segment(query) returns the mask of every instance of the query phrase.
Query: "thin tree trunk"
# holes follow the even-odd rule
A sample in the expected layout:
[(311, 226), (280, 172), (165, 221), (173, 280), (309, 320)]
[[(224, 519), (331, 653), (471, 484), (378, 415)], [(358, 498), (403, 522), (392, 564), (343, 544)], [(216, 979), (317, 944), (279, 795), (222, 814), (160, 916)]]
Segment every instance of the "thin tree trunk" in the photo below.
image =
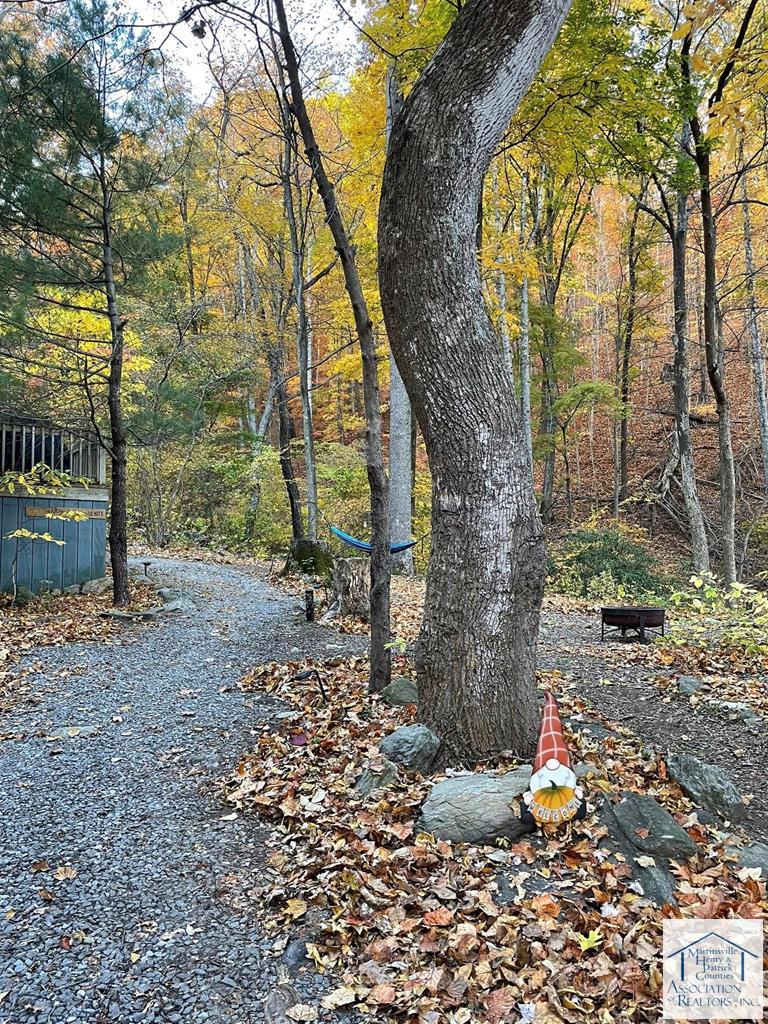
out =
[(715, 399), (718, 417), (721, 531), (723, 550), (723, 572), (725, 583), (729, 585), (737, 580), (735, 542), (735, 516), (736, 496), (735, 469), (732, 445), (731, 414), (730, 398), (726, 390), (724, 378), (724, 349), (720, 330), (716, 270), (716, 228), (711, 195), (709, 148), (705, 140), (695, 132), (696, 160), (700, 176), (700, 193), (704, 262), (704, 329), (708, 376)]
[[(711, 190), (711, 158), (712, 140), (705, 132), (700, 121), (697, 104), (691, 104), (692, 109), (687, 121), (694, 145), (693, 156), (698, 170), (704, 265), (704, 335), (708, 377), (715, 397), (718, 419), (721, 532), (723, 551), (723, 574), (727, 586), (737, 581), (735, 541), (736, 483), (732, 440), (730, 399), (725, 384), (725, 355), (721, 329), (722, 325), (717, 294), (717, 237)], [(714, 89), (707, 101), (707, 111), (711, 112), (722, 100), (724, 91), (735, 69), (740, 52), (748, 37), (751, 21), (758, 7), (758, 0), (750, 0), (741, 14), (740, 26), (730, 46), (728, 59), (721, 70)], [(693, 88), (690, 58), (692, 33), (687, 33), (680, 50), (682, 80), (689, 91)]]
[(540, 302), (544, 312), (541, 333), (541, 345), (540, 356), (542, 367), (541, 392), (541, 407), (538, 429), (539, 438), (543, 441), (543, 472), (540, 508), (543, 523), (549, 524), (553, 517), (556, 462), (555, 422), (553, 408), (558, 393), (557, 371), (555, 360), (556, 339), (553, 326), (556, 308), (557, 285), (555, 276), (553, 190), (551, 180), (547, 180), (547, 170), (542, 166), (541, 179), (544, 226), (539, 228)]
[(637, 265), (639, 256), (637, 250), (637, 227), (639, 215), (639, 205), (634, 206), (628, 242), (628, 285), (627, 310), (621, 349), (619, 397), (621, 405), (619, 448), (619, 486), (618, 493), (619, 501), (626, 501), (628, 496), (628, 434), (631, 358), (637, 302)]
[[(499, 309), (498, 329), (501, 338), (502, 350), (509, 367), (511, 385), (514, 387), (514, 362), (508, 322), (508, 306), (506, 273), (501, 259), (497, 259), (498, 265), (495, 277), (496, 293)], [(502, 230), (502, 220), (499, 195), (498, 166), (493, 167), (493, 205), (494, 227), (496, 234), (496, 245), (500, 246)], [(525, 214), (524, 207), (521, 207), (521, 237), (524, 230)]]
[(390, 581), (391, 577), (388, 482), (384, 465), (375, 335), (356, 264), (354, 250), (350, 242), (337, 200), (334, 186), (328, 177), (304, 99), (296, 53), (288, 27), (283, 0), (275, 0), (275, 9), (290, 88), (290, 106), (299, 126), (310, 166), (326, 211), (326, 219), (339, 255), (347, 292), (352, 309), (363, 363), (363, 382), (366, 434), (367, 471), (371, 497), (371, 638), (369, 687), (372, 692), (378, 692), (388, 684), (391, 677), (390, 632)]
[[(262, 452), (269, 429), (273, 413), (276, 393), (276, 382), (273, 374), (269, 382), (267, 395), (261, 417), (256, 423), (255, 418), (255, 407), (253, 411), (253, 426), (250, 425), (251, 415), (249, 413), (249, 429), (252, 435), (251, 442), (251, 457), (252, 461), (251, 476), (251, 486), (245, 518), (245, 534), (247, 539), (253, 540), (255, 536), (256, 520), (260, 505), (262, 489), (259, 473), (258, 459)], [(249, 394), (249, 402), (254, 401)]]
[[(518, 342), (520, 385), (520, 403), (521, 415), (530, 464), (533, 472), (531, 397), (530, 330), (529, 278), (527, 270), (524, 270), (520, 287), (519, 337)], [(528, 182), (527, 173), (522, 176), (521, 183), (520, 210), (520, 224), (519, 237), (523, 258), (525, 258), (527, 245), (526, 227), (527, 217), (526, 213)], [(534, 232), (538, 225), (539, 205), (537, 200), (535, 215)]]
[(543, 533), (534, 498), (524, 429), (500, 343), (485, 303), (475, 245), (477, 212), (483, 178), (510, 118), (551, 45), (567, 12), (568, 2), (469, 0), (409, 95), (393, 128), (391, 151), (386, 162), (379, 214), (379, 275), (383, 310), (393, 351), (425, 439), (433, 480), (433, 529), (423, 623), (417, 659), (421, 719), (442, 737), (447, 756), (475, 759), (509, 749), (528, 754), (535, 745), (538, 721), (535, 679), (535, 653), (544, 574)]
[(284, 101), (280, 106), (283, 121), (284, 143), (282, 169), (284, 209), (289, 230), (291, 253), (293, 298), (296, 311), (296, 337), (302, 417), (303, 453), (305, 472), (307, 518), (307, 536), (310, 542), (316, 542), (318, 537), (318, 515), (316, 467), (314, 444), (313, 418), (309, 386), (309, 331), (304, 284), (304, 256), (303, 243), (299, 235), (293, 191), (294, 164), (293, 151), (295, 138), (290, 111)]
[[(744, 168), (741, 183), (747, 302), (747, 315), (751, 357), (755, 386), (760, 442), (761, 461), (763, 476), (763, 487), (768, 493), (768, 394), (766, 390), (766, 376), (755, 289), (755, 280), (756, 274), (754, 260), (747, 174)], [(744, 167), (743, 142), (740, 147), (740, 164)]]
[(188, 195), (186, 184), (182, 178), (179, 200), (179, 207), (183, 230), (189, 300), (191, 313), (190, 327), (193, 334), (199, 334), (199, 324), (197, 306), (197, 298), (191, 230), (189, 222)]
[(547, 315), (554, 317), (555, 309), (555, 297), (546, 280), (542, 280), (540, 287), (540, 299), (545, 311), (545, 319), (542, 325), (542, 342), (540, 355), (542, 367), (541, 396), (541, 410), (538, 432), (543, 441), (543, 475), (540, 508), (543, 522), (549, 524), (552, 520), (553, 514), (556, 459), (555, 431), (556, 427), (553, 409), (557, 396), (557, 373), (555, 361), (555, 350), (556, 344), (551, 323)]
[[(394, 541), (404, 541), (410, 539), (412, 531), (412, 502), (413, 498), (411, 437), (412, 429), (412, 414), (410, 400), (394, 359), (390, 356), (389, 473), (390, 499), (390, 526), (391, 536)], [(387, 143), (390, 136), (392, 123), (400, 108), (402, 100), (394, 68), (389, 67), (386, 78), (387, 130)], [(412, 548), (392, 556), (393, 567), (409, 575), (414, 572)]]
[(673, 391), (680, 463), (681, 485), (691, 536), (693, 568), (698, 572), (709, 572), (709, 549), (704, 518), (698, 496), (691, 438), (690, 415), (690, 382), (688, 356), (688, 322), (686, 272), (686, 254), (688, 223), (688, 195), (678, 194), (676, 202), (676, 213), (672, 238), (673, 264), (674, 347), (674, 370)]
[(103, 198), (102, 214), (103, 236), (102, 258), (107, 308), (111, 337), (111, 354), (109, 366), (107, 399), (110, 429), (111, 490), (110, 503), (109, 544), (113, 583), (113, 600), (116, 607), (124, 606), (131, 600), (128, 571), (127, 510), (127, 438), (122, 407), (122, 382), (124, 351), (124, 323), (118, 309), (113, 260), (110, 196), (102, 159), (101, 193)]
[(283, 381), (278, 381), (276, 390), (279, 424), (279, 458), (282, 476), (285, 484), (289, 502), (292, 530), (292, 538), (294, 542), (303, 540), (305, 535), (301, 509), (301, 500), (293, 466), (291, 451), (291, 442), (294, 432), (285, 385)]

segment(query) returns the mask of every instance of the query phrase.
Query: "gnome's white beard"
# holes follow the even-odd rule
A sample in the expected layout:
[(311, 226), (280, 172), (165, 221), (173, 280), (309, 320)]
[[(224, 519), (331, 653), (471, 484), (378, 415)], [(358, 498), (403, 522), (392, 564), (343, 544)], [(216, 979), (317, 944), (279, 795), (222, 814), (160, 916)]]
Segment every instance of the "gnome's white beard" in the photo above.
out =
[(553, 784), (558, 787), (576, 788), (577, 780), (576, 775), (570, 767), (558, 763), (557, 768), (550, 768), (545, 765), (532, 775), (530, 781), (530, 791), (534, 793)]

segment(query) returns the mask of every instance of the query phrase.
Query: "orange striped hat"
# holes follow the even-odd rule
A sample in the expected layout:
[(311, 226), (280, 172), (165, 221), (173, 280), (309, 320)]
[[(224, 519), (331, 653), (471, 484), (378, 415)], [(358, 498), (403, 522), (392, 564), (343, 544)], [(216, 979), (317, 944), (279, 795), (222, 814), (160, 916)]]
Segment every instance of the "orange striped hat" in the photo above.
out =
[(560, 764), (571, 767), (570, 756), (564, 740), (557, 702), (553, 694), (547, 693), (546, 697), (540, 734), (533, 771), (536, 772), (543, 768), (549, 758), (555, 758)]

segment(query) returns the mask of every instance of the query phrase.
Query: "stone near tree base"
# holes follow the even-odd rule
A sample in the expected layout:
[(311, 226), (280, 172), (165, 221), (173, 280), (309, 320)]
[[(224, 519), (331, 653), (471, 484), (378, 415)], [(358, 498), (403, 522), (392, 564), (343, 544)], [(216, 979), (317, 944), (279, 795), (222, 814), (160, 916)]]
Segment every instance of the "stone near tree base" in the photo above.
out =
[(406, 768), (426, 774), (435, 760), (440, 744), (440, 738), (424, 725), (416, 724), (400, 727), (383, 739), (379, 745), (380, 752), (390, 760)]
[(355, 784), (355, 792), (357, 796), (366, 797), (376, 790), (385, 788), (397, 779), (398, 771), (398, 765), (386, 758), (382, 758), (382, 766), (380, 770), (369, 768), (365, 769)]
[(82, 584), (81, 593), (85, 595), (100, 595), (111, 591), (113, 586), (111, 578), (105, 577), (95, 579), (86, 581)]
[(666, 760), (670, 776), (678, 783), (686, 794), (696, 803), (730, 821), (740, 821), (745, 817), (746, 807), (730, 779), (722, 769), (701, 761), (692, 755), (684, 753), (669, 755)]
[(406, 676), (396, 676), (392, 680), (381, 692), (382, 699), (390, 706), (405, 706), (418, 703), (418, 690), (414, 681)]
[(493, 844), (499, 837), (514, 841), (533, 829), (520, 820), (520, 798), (528, 787), (531, 771), (529, 766), (499, 776), (493, 776), (480, 773), (454, 777), (441, 781), (434, 786), (422, 807), (418, 827), (444, 840), (478, 845)]
[(696, 845), (689, 835), (661, 805), (651, 797), (628, 792), (613, 809), (613, 814), (630, 842), (642, 853), (677, 859), (690, 857), (698, 851)]

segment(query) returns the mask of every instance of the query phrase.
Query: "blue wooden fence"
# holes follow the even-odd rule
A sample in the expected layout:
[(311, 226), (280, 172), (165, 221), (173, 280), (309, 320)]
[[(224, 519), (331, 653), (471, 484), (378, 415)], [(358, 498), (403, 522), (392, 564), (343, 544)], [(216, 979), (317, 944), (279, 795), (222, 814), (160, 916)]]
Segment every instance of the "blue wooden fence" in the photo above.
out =
[[(84, 490), (74, 497), (71, 491), (65, 495), (28, 496), (0, 494), (0, 591), (10, 592), (13, 588), (14, 564), (17, 587), (24, 587), (33, 593), (54, 589), (60, 589), (103, 576), (105, 571), (106, 525), (106, 493), (100, 489), (91, 494)], [(99, 517), (76, 521), (47, 518), (43, 515), (27, 515), (29, 509), (39, 507), (61, 509), (78, 509), (95, 511)], [(37, 533), (48, 533), (65, 543), (61, 545), (43, 540), (8, 539), (8, 534), (20, 528)]]

